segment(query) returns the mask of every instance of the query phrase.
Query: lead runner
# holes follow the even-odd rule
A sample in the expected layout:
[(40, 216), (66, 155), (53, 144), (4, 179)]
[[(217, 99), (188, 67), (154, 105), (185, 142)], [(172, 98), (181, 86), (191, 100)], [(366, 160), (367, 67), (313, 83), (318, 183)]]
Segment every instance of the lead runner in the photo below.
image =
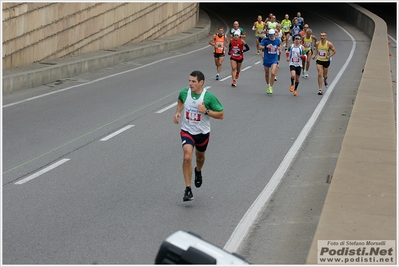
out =
[(196, 70), (191, 73), (189, 79), (189, 88), (183, 88), (180, 92), (178, 98), (176, 112), (173, 119), (174, 123), (178, 124), (181, 113), (184, 109), (181, 127), (181, 136), (183, 152), (183, 162), (182, 166), (184, 179), (186, 187), (184, 192), (183, 201), (189, 201), (193, 200), (193, 195), (191, 187), (192, 167), (192, 156), (195, 146), (196, 162), (196, 166), (194, 170), (195, 174), (195, 179), (194, 184), (198, 189), (202, 184), (202, 173), (201, 171), (205, 161), (205, 152), (207, 148), (210, 136), (210, 118), (223, 119), (224, 115), (223, 106), (213, 93), (203, 88), (205, 79), (204, 74), (200, 71)]

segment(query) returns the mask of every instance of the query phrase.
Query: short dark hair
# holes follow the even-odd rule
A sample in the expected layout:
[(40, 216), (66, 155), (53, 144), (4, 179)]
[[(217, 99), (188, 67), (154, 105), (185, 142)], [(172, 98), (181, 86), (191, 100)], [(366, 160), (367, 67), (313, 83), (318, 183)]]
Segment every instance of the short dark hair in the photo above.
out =
[(197, 70), (193, 71), (190, 75), (190, 76), (195, 77), (197, 77), (198, 81), (205, 81), (205, 77), (203, 73), (201, 71)]

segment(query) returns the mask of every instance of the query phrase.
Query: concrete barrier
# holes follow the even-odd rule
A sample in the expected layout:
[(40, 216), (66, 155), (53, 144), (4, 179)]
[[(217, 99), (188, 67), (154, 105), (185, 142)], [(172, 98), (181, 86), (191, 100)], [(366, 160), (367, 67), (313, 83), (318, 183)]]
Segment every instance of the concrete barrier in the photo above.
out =
[(396, 210), (396, 135), (394, 101), (390, 68), (389, 51), (387, 36), (387, 27), (385, 21), (367, 10), (355, 4), (332, 5), (337, 11), (333, 14), (352, 23), (372, 38), (371, 45), (349, 123), (345, 134), (337, 163), (313, 241), (307, 259), (307, 264), (314, 264), (318, 263), (317, 240), (396, 240)]
[(138, 58), (174, 49), (188, 45), (205, 37), (210, 33), (210, 19), (204, 11), (199, 10), (198, 19), (196, 26), (186, 31), (177, 34), (152, 41), (144, 42), (120, 47), (110, 50), (103, 50), (95, 52), (82, 54), (78, 56), (58, 59), (50, 61), (45, 64), (35, 63), (28, 66), (11, 69), (3, 70), (3, 94), (8, 94), (13, 92), (14, 90), (25, 89), (53, 82), (57, 80), (100, 69)]
[(2, 44), (3, 52), (2, 57), (3, 69), (16, 68), (36, 62), (44, 62), (60, 58), (79, 55), (96, 51), (115, 48), (120, 46), (159, 39), (188, 30), (196, 25), (199, 3), (191, 2), (178, 3), (166, 2), (114, 2), (49, 2), (41, 3), (15, 2), (3, 3), (2, 8), (3, 37)]

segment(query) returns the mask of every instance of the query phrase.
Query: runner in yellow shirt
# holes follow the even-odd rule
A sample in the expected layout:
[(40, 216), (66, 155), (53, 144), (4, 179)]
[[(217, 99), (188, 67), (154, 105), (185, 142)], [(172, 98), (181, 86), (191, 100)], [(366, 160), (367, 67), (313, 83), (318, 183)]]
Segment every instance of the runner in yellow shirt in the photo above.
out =
[(258, 21), (255, 21), (253, 25), (252, 30), (255, 31), (255, 36), (257, 52), (258, 56), (260, 53), (259, 44), (262, 39), (265, 32), (265, 21), (264, 23), (261, 15), (258, 15), (257, 20)]
[(278, 23), (276, 20), (276, 16), (274, 15), (272, 15), (271, 20), (267, 22), (266, 23), (266, 31), (271, 30), (269, 29), (273, 29), (275, 30)]
[(284, 38), (283, 42), (284, 41), (286, 42), (281, 46), (286, 48), (284, 49), (287, 50), (289, 46), (289, 43), (290, 31), (292, 23), (290, 19), (288, 14), (285, 14), (285, 18), (282, 20), (280, 24), (281, 24)]
[(323, 95), (322, 86), (323, 77), (324, 79), (324, 84), (327, 89), (328, 85), (328, 81), (327, 83), (328, 73), (328, 68), (330, 64), (331, 60), (331, 57), (335, 55), (336, 51), (335, 47), (334, 46), (331, 42), (327, 40), (327, 36), (326, 32), (322, 31), (320, 34), (320, 41), (316, 42), (314, 47), (315, 49), (315, 53), (312, 58), (317, 60), (316, 61), (316, 66), (318, 73), (318, 80), (319, 90), (318, 95)]
[[(302, 66), (303, 64), (303, 70), (302, 77), (307, 78), (309, 77), (308, 72), (310, 65), (310, 60), (313, 54), (313, 47), (316, 42), (317, 42), (317, 38), (313, 35), (312, 34), (312, 30), (307, 27), (306, 26), (306, 31), (304, 35), (302, 37), (302, 44), (304, 48), (305, 54), (307, 55), (307, 59), (303, 59)], [(305, 26), (307, 25), (306, 23)]]

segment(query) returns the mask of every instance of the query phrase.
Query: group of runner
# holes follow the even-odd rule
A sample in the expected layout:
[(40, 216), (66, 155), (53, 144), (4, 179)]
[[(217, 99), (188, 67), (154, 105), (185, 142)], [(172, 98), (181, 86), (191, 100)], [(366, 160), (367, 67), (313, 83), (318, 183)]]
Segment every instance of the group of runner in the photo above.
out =
[[(257, 54), (262, 54), (266, 85), (266, 94), (273, 94), (273, 86), (277, 74), (280, 57), (283, 47), (285, 48), (286, 59), (289, 63), (291, 76), (290, 77), (291, 83), (289, 89), (296, 97), (301, 71), (303, 65), (303, 77), (308, 77), (308, 71), (311, 57), (316, 60), (316, 66), (318, 73), (319, 95), (322, 95), (322, 82), (324, 77), (324, 86), (328, 86), (327, 79), (328, 69), (331, 58), (336, 52), (332, 43), (327, 40), (326, 32), (321, 32), (319, 41), (313, 34), (299, 12), (291, 22), (287, 13), (281, 22), (277, 22), (276, 18), (272, 13), (264, 22), (260, 15), (252, 28), (255, 34)], [(181, 90), (178, 97), (176, 111), (173, 118), (174, 123), (178, 124), (180, 118), (182, 119), (180, 132), (183, 155), (182, 169), (185, 187), (183, 201), (192, 201), (194, 198), (191, 185), (193, 172), (195, 187), (200, 188), (203, 182), (202, 170), (205, 160), (205, 156), (210, 136), (210, 119), (224, 119), (224, 107), (213, 93), (204, 88), (205, 76), (201, 71), (196, 70), (190, 73), (189, 86)], [(229, 31), (229, 35), (225, 34), (223, 27), (219, 27), (208, 43), (214, 47), (214, 58), (217, 69), (216, 80), (219, 80), (223, 61), (226, 53), (230, 56), (232, 86), (238, 86), (236, 81), (239, 77), (244, 55), (250, 48), (245, 40), (246, 32), (239, 25), (239, 21), (234, 21), (233, 26)], [(192, 167), (194, 150), (196, 167)], [(288, 43), (292, 38), (292, 44)]]
[[(331, 62), (331, 58), (336, 52), (334, 45), (327, 39), (327, 35), (324, 31), (320, 33), (320, 40), (315, 36), (309, 26), (301, 15), (301, 12), (297, 12), (297, 14), (291, 21), (288, 14), (285, 14), (284, 18), (281, 22), (277, 20), (275, 15), (272, 13), (263, 21), (262, 15), (258, 15), (257, 19), (253, 24), (252, 29), (255, 33), (256, 54), (262, 54), (263, 64), (265, 73), (266, 89), (266, 94), (273, 94), (273, 87), (274, 83), (277, 79), (278, 66), (283, 49), (285, 50), (286, 58), (290, 68), (290, 91), (296, 96), (301, 74), (305, 78), (309, 77), (308, 73), (310, 65), (311, 59), (316, 60), (316, 67), (318, 74), (318, 94), (323, 95), (322, 85), (328, 88), (328, 68)], [(217, 33), (209, 40), (209, 44), (214, 47), (214, 58), (217, 69), (216, 80), (219, 80), (223, 61), (226, 53), (230, 56), (231, 74), (232, 82), (231, 86), (237, 86), (237, 80), (239, 77), (242, 64), (244, 57), (243, 53), (248, 51), (249, 47), (245, 39), (247, 35), (244, 29), (240, 27), (238, 21), (234, 21), (233, 26), (229, 31), (229, 34), (224, 34), (224, 27), (219, 27)]]

